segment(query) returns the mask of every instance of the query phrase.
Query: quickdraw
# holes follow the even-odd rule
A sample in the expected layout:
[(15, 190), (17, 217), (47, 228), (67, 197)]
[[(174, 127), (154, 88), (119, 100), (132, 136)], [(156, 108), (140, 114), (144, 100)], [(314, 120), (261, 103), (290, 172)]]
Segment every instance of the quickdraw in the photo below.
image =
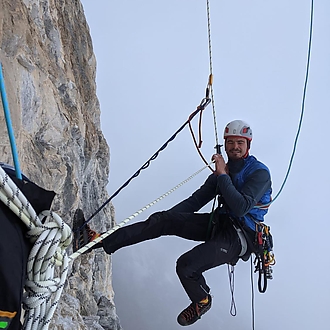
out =
[(272, 236), (270, 232), (270, 227), (264, 224), (258, 223), (256, 225), (256, 248), (254, 264), (255, 264), (255, 273), (259, 272), (258, 284), (258, 288), (260, 293), (264, 293), (267, 288), (267, 280), (273, 279), (273, 273), (272, 266), (276, 264), (275, 257), (273, 251), (273, 240)]

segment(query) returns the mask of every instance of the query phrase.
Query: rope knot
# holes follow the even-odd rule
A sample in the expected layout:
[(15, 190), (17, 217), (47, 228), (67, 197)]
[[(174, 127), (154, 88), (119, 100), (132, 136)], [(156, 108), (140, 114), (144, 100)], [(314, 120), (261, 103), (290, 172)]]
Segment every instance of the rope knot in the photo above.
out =
[(38, 215), (24, 195), (0, 166), (0, 200), (12, 210), (23, 222), (28, 228), (28, 237), (33, 244), (27, 264), (27, 279), (25, 285), (26, 292), (23, 297), (23, 305), (27, 312), (25, 316), (23, 328), (36, 330), (47, 329), (57, 306), (59, 300), (67, 277), (69, 261), (66, 249), (70, 244), (72, 240), (72, 233), (70, 227), (55, 213), (47, 210), (42, 212)]

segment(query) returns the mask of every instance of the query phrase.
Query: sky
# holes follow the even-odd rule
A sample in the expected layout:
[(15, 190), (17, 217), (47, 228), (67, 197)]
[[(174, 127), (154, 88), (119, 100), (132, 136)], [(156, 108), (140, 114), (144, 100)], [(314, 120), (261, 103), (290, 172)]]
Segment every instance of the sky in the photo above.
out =
[[(137, 1), (82, 0), (92, 39), (97, 62), (97, 93), (101, 107), (101, 126), (110, 148), (110, 172), (108, 190), (110, 195), (138, 170), (187, 119), (204, 97), (210, 71), (207, 28), (206, 1), (198, 0)], [(307, 59), (311, 0), (243, 1), (210, 0), (214, 103), (219, 138), (222, 142), (223, 127), (232, 119), (242, 119), (250, 123), (254, 136), (250, 152), (270, 168), (275, 196), (279, 190), (287, 172), (300, 118)], [(330, 83), (330, 1), (319, 0), (315, 2), (311, 60), (304, 115), (296, 151), (288, 179), (279, 197), (271, 206), (265, 222), (271, 226), (277, 263), (273, 268), (273, 280), (269, 281), (266, 293), (260, 294), (257, 289), (257, 275), (254, 275), (254, 297), (255, 329), (282, 330), (293, 329), (308, 330), (316, 326), (320, 329), (330, 329), (330, 291), (328, 253), (329, 218), (327, 205), (330, 177), (327, 165), (330, 160), (328, 147), (330, 115), (329, 87)], [(175, 237), (162, 237), (117, 251), (113, 256), (113, 282), (117, 312), (124, 330), (180, 329), (175, 317), (190, 303), (175, 274), (175, 264), (178, 257), (197, 244)], [(187, 127), (159, 155), (156, 160), (113, 199), (118, 223), (169, 190), (204, 166), (196, 150)], [(204, 274), (213, 294), (213, 307), (190, 329), (230, 329), (241, 330), (252, 329), (251, 263), (240, 261), (235, 268), (235, 299), (238, 316), (232, 317), (229, 312), (231, 299), (227, 266), (215, 268)], [(132, 222), (145, 220), (153, 212), (167, 209), (186, 198), (204, 182), (209, 173), (207, 169), (182, 187), (137, 217)], [(215, 139), (212, 106), (210, 104), (203, 113), (203, 141), (202, 152), (207, 160), (214, 154)], [(209, 204), (202, 210), (206, 212), (212, 210)], [(197, 130), (197, 117), (193, 124)]]

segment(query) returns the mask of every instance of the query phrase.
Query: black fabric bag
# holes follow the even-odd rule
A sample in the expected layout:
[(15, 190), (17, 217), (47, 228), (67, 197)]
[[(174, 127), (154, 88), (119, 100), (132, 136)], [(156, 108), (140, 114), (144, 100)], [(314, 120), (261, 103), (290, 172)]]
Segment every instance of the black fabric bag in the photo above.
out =
[[(22, 298), (26, 275), (26, 266), (29, 253), (32, 246), (26, 237), (27, 228), (24, 224), (5, 204), (0, 201), (0, 321), (2, 325), (8, 325), (5, 329), (12, 330), (16, 330), (21, 329), (20, 319), (22, 304)], [(30, 202), (37, 214), (44, 210), (49, 210), (55, 194), (53, 191), (48, 191), (29, 181), (25, 176), (23, 180), (17, 179), (13, 174), (13, 172), (4, 168), (4, 169)], [(16, 315), (13, 316), (16, 311)]]

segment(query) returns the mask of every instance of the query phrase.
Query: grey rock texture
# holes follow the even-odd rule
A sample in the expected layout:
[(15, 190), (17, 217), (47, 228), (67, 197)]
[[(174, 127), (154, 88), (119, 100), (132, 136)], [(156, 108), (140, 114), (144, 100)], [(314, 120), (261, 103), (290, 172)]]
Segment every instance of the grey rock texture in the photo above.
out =
[[(109, 172), (109, 149), (100, 128), (100, 109), (96, 93), (95, 77), (96, 63), (89, 31), (80, 0), (0, 0), (0, 58), (3, 68), (8, 99), (22, 172), (43, 188), (55, 191), (57, 195), (51, 209), (60, 215), (64, 221), (71, 226), (74, 212), (78, 207), (82, 208), (87, 218), (108, 198), (106, 188)], [(93, 252), (76, 259), (70, 266), (69, 276), (61, 299), (49, 328), (61, 330), (72, 329), (121, 329), (114, 305), (114, 296), (111, 280), (111, 258), (102, 251)], [(114, 207), (110, 204), (90, 222), (92, 230), (105, 231), (114, 225)], [(2, 109), (0, 109), (0, 161), (13, 164), (8, 136)], [(72, 246), (68, 252), (72, 254)]]

